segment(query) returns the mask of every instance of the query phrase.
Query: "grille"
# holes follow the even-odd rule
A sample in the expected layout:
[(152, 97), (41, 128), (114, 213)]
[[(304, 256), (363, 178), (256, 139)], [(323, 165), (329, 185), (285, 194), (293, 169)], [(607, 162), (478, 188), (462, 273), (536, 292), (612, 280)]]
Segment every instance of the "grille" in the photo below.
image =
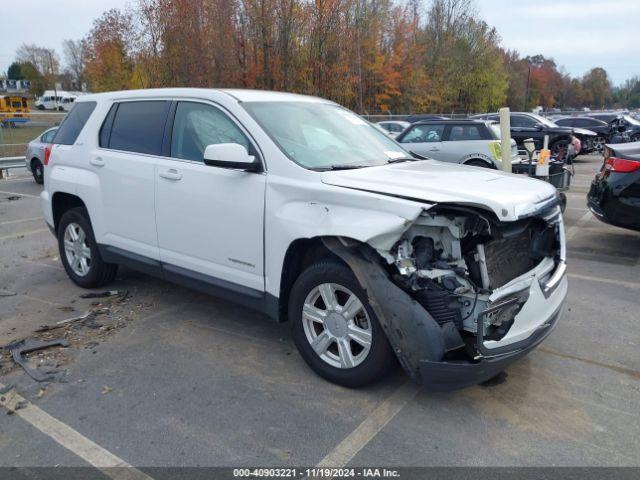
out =
[(497, 240), (492, 241), (484, 245), (484, 255), (488, 280), (488, 285), (483, 285), (487, 288), (493, 289), (498, 288), (506, 284), (513, 279), (525, 273), (534, 268), (535, 264), (530, 254), (530, 245), (531, 241), (530, 230), (528, 229), (520, 234)]

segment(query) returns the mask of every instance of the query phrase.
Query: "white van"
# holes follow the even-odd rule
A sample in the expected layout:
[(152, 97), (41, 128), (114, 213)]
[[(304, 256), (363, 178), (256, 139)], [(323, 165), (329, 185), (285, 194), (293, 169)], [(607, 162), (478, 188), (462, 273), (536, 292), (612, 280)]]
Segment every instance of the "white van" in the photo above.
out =
[(78, 97), (78, 95), (74, 93), (63, 91), (58, 91), (48, 90), (43, 93), (43, 95), (36, 100), (35, 105), (39, 110), (49, 110), (70, 111), (75, 101)]
[(320, 98), (263, 91), (176, 88), (105, 93), (80, 97), (58, 129), (45, 165), (45, 180), (41, 200), (45, 218), (58, 240), (61, 261), (71, 281), (91, 289), (112, 282), (120, 263), (260, 310), (278, 321), (290, 321), (296, 346), (309, 366), (323, 377), (346, 386), (359, 386), (380, 379), (398, 359), (409, 375), (435, 391), (471, 385), (491, 378), (546, 339), (560, 317), (567, 292), (565, 234), (555, 189), (547, 183), (499, 171), (416, 158), (380, 130), (340, 105)]

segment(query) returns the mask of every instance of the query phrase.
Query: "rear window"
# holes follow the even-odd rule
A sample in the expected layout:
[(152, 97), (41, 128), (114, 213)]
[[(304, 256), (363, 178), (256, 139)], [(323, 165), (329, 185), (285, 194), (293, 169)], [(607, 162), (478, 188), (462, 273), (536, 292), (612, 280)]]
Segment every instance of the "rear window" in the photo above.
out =
[(81, 102), (74, 105), (59, 127), (53, 141), (56, 144), (70, 145), (74, 144), (77, 138), (96, 106), (96, 102)]
[[(138, 102), (123, 102), (118, 105), (108, 141), (108, 148), (132, 152), (157, 155), (161, 155), (164, 128), (170, 102), (166, 101), (140, 101)], [(105, 140), (104, 132), (101, 132), (101, 140)]]

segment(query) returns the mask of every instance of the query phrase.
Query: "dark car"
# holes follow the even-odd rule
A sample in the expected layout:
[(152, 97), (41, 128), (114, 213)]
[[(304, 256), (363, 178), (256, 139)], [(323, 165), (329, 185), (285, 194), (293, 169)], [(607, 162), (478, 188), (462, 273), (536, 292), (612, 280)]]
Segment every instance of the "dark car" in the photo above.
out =
[(640, 231), (640, 142), (619, 144), (606, 144), (605, 149), (604, 163), (592, 183), (587, 198), (589, 208), (597, 218), (604, 222), (624, 228)]
[[(542, 149), (545, 135), (549, 135), (549, 147), (553, 155), (563, 158), (566, 153), (572, 137), (574, 133), (574, 129), (567, 127), (560, 127), (550, 120), (536, 114), (525, 112), (510, 112), (511, 136), (516, 142), (519, 148), (524, 148), (524, 139), (533, 138), (537, 149)], [(487, 114), (477, 115), (471, 118), (483, 118), (499, 122), (499, 114)], [(586, 136), (589, 135), (596, 137), (596, 133), (585, 130), (580, 133)]]
[(576, 132), (573, 133), (581, 140), (583, 148), (583, 153), (588, 153), (593, 151), (602, 152), (606, 143), (610, 141), (614, 129), (610, 124), (600, 119), (584, 116), (575, 116), (573, 117), (566, 117), (554, 120), (554, 123), (562, 127), (568, 127), (588, 130), (596, 133), (596, 137), (590, 136), (583, 136)]
[(640, 141), (640, 121), (637, 120), (629, 115), (622, 114), (615, 112), (611, 112), (607, 113), (592, 113), (588, 114), (589, 117), (601, 120), (611, 125), (614, 129), (618, 129), (620, 127), (624, 127), (632, 142), (636, 142)]

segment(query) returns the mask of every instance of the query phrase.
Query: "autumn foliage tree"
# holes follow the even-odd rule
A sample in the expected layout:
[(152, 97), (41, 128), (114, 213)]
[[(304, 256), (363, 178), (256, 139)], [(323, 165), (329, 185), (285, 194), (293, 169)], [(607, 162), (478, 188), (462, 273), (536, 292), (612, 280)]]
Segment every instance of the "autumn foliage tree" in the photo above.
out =
[(560, 71), (553, 60), (540, 55), (522, 58), (517, 52), (502, 49), (497, 31), (477, 16), (473, 0), (137, 0), (126, 11), (111, 9), (96, 20), (85, 40), (65, 43), (68, 74), (76, 85), (85, 84), (93, 91), (175, 86), (252, 88), (290, 91), (321, 96), (341, 103), (361, 113), (464, 112), (492, 111), (506, 104), (517, 110), (539, 106), (601, 106), (612, 100), (611, 88), (603, 69), (594, 69), (582, 79), (574, 79)]

